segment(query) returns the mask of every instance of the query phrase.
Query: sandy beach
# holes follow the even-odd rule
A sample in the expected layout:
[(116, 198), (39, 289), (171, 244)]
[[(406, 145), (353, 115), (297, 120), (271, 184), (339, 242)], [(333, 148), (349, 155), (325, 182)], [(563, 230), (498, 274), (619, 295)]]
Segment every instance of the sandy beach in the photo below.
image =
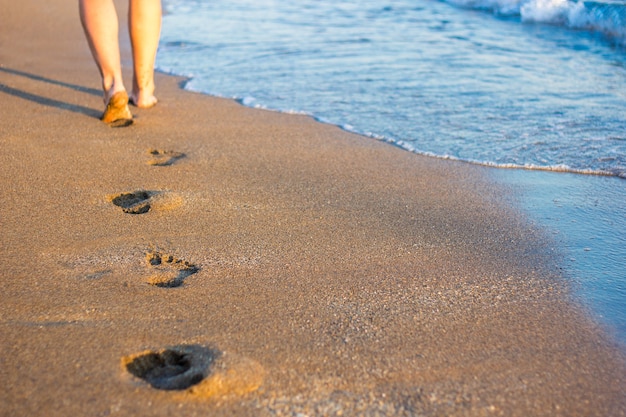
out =
[[(609, 336), (574, 302), (548, 249), (552, 243), (509, 204), (510, 191), (489, 181), (488, 168), (424, 157), (299, 116), (245, 108), (236, 102), (183, 91), (180, 78), (157, 75), (158, 106), (148, 110), (132, 108), (136, 122), (127, 128), (111, 128), (98, 120), (103, 108), (98, 73), (82, 33), (76, 2), (24, 0), (18, 3), (0, 0), (2, 15), (0, 29), (0, 251), (2, 294), (0, 305), (0, 416), (322, 416), (347, 415), (458, 416), (626, 416), (626, 358)], [(127, 88), (131, 80), (128, 48), (124, 58)], [(118, 2), (120, 16), (126, 16), (126, 2)]]

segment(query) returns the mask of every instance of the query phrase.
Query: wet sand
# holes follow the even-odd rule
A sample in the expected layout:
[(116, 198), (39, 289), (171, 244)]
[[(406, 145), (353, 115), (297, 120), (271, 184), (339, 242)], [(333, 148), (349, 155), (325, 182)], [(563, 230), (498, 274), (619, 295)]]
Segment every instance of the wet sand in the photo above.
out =
[[(325, 415), (614, 416), (626, 415), (626, 360), (607, 335), (574, 303), (554, 261), (548, 256), (551, 243), (508, 205), (508, 190), (489, 181), (488, 168), (426, 158), (298, 116), (248, 109), (232, 101), (181, 91), (179, 78), (157, 76), (158, 106), (149, 110), (132, 109), (136, 123), (127, 128), (110, 128), (98, 120), (102, 110), (98, 75), (84, 40), (74, 2), (0, 1), (3, 15), (0, 30), (0, 197), (0, 258), (3, 295), (0, 304), (0, 415), (7, 416)], [(125, 65), (127, 87), (132, 79)]]

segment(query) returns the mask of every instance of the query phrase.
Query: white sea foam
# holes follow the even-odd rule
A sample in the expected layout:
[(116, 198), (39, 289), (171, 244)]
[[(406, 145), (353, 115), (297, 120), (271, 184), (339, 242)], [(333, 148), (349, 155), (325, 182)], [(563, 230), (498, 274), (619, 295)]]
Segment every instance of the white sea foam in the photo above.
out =
[(580, 14), (580, 10), (585, 8), (583, 2), (571, 2), (567, 0), (531, 0), (522, 4), (520, 8), (520, 13), (523, 21), (542, 22), (567, 25), (570, 20), (571, 22), (571, 17)]
[(558, 0), (448, 0), (448, 2), (461, 7), (488, 10), (501, 15), (514, 16), (519, 15), (524, 22), (537, 22), (563, 26), (576, 29), (592, 31), (601, 33), (626, 46), (626, 4), (619, 2), (605, 2)]

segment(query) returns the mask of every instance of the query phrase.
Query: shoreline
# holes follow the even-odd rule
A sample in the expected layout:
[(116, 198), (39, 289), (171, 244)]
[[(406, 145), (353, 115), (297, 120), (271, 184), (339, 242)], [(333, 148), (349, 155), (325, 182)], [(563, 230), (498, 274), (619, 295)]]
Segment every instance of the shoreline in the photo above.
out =
[[(3, 299), (0, 305), (0, 357), (6, 358), (0, 372), (6, 388), (0, 395), (0, 415), (278, 415), (282, 414), (343, 415), (626, 415), (626, 359), (613, 343), (570, 299), (571, 295), (547, 255), (545, 237), (503, 202), (500, 194), (512, 192), (490, 180), (487, 168), (421, 156), (320, 123), (309, 117), (246, 108), (236, 102), (181, 90), (179, 78), (157, 74), (158, 105), (151, 110), (131, 109), (137, 115), (133, 127), (113, 129), (96, 120), (101, 110), (97, 73), (82, 34), (75, 5), (55, 1), (44, 7), (32, 0), (17, 5), (3, 1), (8, 23), (0, 32), (3, 48), (0, 57), (0, 102), (4, 110), (0, 160), (0, 210)], [(146, 358), (138, 368), (128, 366), (145, 351), (173, 356), (185, 353), (204, 378), (198, 385), (173, 391), (162, 390), (137, 376), (156, 365)], [(115, 199), (133, 192), (149, 209), (134, 214)], [(163, 167), (152, 162), (175, 154), (180, 154)]]
[(495, 171), (491, 177), (497, 182), (513, 189), (515, 196), (511, 204), (518, 205), (532, 223), (536, 224), (551, 241), (552, 252), (572, 293), (575, 303), (587, 310), (590, 317), (604, 328), (619, 345), (622, 351), (626, 352), (626, 300), (623, 295), (620, 262), (626, 255), (620, 232), (626, 228), (622, 199), (614, 198), (625, 194), (620, 192), (624, 186), (619, 178), (608, 176), (587, 176), (570, 173), (554, 173), (555, 176), (541, 172)]
[(236, 97), (229, 97), (193, 89), (187, 89), (186, 84), (194, 78), (191, 76), (179, 75), (173, 72), (157, 69), (158, 72), (166, 76), (170, 76), (182, 79), (180, 86), (182, 90), (193, 93), (201, 94), (219, 99), (232, 100), (245, 107), (253, 109), (285, 114), (307, 116), (320, 123), (336, 127), (348, 133), (379, 141), (385, 143), (416, 155), (448, 161), (460, 162), (483, 167), (507, 170), (520, 170), (525, 171), (570, 174), (598, 177), (612, 177), (620, 179), (626, 179), (626, 173), (621, 171), (612, 171), (588, 169), (577, 169), (569, 166), (559, 165), (542, 166), (537, 165), (500, 164), (469, 159), (464, 159), (454, 156), (438, 154), (428, 151), (424, 151), (412, 148), (406, 141), (387, 137), (374, 133), (364, 133), (341, 124), (326, 120), (322, 117), (320, 117), (306, 111), (290, 110), (285, 110), (270, 108), (260, 104), (254, 105), (246, 104), (246, 98)]
[[(626, 178), (622, 173), (603, 171), (577, 170), (569, 167), (549, 167), (516, 165), (506, 166), (434, 154), (429, 152), (415, 150), (398, 141), (374, 134), (366, 134), (326, 120), (304, 111), (288, 111), (246, 104), (244, 98), (226, 97), (192, 89), (187, 89), (186, 85), (193, 77), (157, 70), (161, 74), (181, 79), (178, 86), (184, 91), (224, 100), (231, 100), (246, 108), (275, 113), (308, 117), (319, 123), (337, 128), (347, 133), (384, 143), (418, 156), (487, 168), (496, 171), (487, 175), (502, 186), (515, 189), (516, 196), (511, 203), (520, 210), (522, 216), (550, 235), (553, 256), (558, 258), (562, 273), (573, 293), (573, 302), (585, 310), (591, 319), (603, 327), (606, 333), (619, 344), (621, 350), (626, 353), (626, 317), (623, 313), (626, 301), (625, 297), (620, 297), (621, 284), (619, 259), (626, 257), (626, 249), (620, 250), (623, 246), (618, 237), (605, 233), (603, 237), (613, 243), (606, 258), (599, 258), (594, 254), (606, 252), (594, 229), (606, 229), (606, 223), (612, 224), (615, 230), (626, 230), (626, 223), (618, 224), (624, 217), (619, 214), (608, 216), (599, 209), (610, 204), (615, 211), (619, 211), (620, 202), (610, 202), (607, 192), (611, 187), (602, 185), (597, 188), (583, 184), (589, 182), (615, 181), (616, 186), (624, 186), (620, 181)], [(530, 179), (521, 177), (518, 173), (525, 171), (542, 183), (549, 192), (540, 188)], [(570, 222), (587, 225), (580, 230), (566, 223)], [(545, 179), (553, 174), (561, 176), (553, 181)], [(585, 195), (576, 191), (581, 187), (589, 190)], [(558, 184), (567, 187), (570, 192), (563, 192)], [(578, 246), (581, 241), (587, 242), (584, 248)], [(586, 217), (580, 214), (581, 210), (586, 213)], [(595, 200), (594, 204), (588, 203), (591, 199)], [(601, 280), (600, 276), (611, 276)], [(562, 214), (569, 211), (569, 215)]]

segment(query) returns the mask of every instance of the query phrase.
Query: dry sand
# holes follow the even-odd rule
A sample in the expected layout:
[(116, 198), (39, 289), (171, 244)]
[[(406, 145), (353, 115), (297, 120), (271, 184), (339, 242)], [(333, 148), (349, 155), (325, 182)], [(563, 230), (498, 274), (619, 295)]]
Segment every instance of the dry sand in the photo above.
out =
[(624, 356), (608, 337), (574, 304), (547, 253), (551, 245), (507, 204), (507, 193), (490, 182), (486, 168), (426, 158), (298, 116), (247, 109), (231, 101), (181, 91), (178, 78), (157, 76), (159, 103), (153, 110), (133, 110), (137, 119), (132, 127), (112, 129), (97, 120), (102, 110), (98, 76), (81, 31), (75, 1), (1, 0), (0, 51), (0, 257), (2, 288), (0, 307), (0, 416), (412, 415), (419, 416), (617, 416), (626, 414), (626, 369)]

